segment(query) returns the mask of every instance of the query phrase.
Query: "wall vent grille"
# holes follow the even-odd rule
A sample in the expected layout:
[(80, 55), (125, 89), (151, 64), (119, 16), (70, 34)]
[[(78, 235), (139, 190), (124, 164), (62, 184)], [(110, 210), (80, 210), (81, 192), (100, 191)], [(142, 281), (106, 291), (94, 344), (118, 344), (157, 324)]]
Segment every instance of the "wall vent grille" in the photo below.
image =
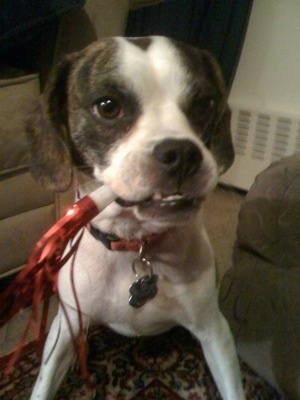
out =
[(300, 154), (300, 121), (298, 124), (297, 134), (296, 132), (295, 148), (295, 153)]
[(221, 178), (221, 182), (235, 186), (247, 190), (251, 187), (256, 175), (272, 163), (286, 156), (294, 154), (300, 154), (300, 116), (291, 116), (273, 112), (264, 112), (231, 105), (232, 111), (232, 121), (231, 125), (233, 140), (236, 156), (234, 164)]

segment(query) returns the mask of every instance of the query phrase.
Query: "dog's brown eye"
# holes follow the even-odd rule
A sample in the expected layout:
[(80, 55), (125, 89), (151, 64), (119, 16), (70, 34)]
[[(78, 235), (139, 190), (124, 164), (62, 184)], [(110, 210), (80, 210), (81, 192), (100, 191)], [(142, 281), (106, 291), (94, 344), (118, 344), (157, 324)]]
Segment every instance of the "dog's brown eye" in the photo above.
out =
[(122, 109), (120, 103), (116, 100), (112, 98), (104, 98), (100, 99), (94, 104), (93, 111), (97, 116), (100, 116), (106, 119), (114, 119), (119, 117), (122, 116)]
[(202, 108), (203, 112), (208, 113), (213, 110), (213, 109), (215, 105), (215, 100), (213, 98), (209, 97), (208, 97), (200, 100), (200, 107)]

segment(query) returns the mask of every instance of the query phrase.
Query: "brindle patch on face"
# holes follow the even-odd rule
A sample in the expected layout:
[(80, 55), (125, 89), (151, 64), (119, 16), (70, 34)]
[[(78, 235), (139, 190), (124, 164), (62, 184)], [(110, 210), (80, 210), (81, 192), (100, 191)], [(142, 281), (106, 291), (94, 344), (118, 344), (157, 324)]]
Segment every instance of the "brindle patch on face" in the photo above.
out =
[[(106, 161), (106, 156), (112, 146), (126, 135), (135, 123), (141, 114), (142, 108), (138, 96), (120, 75), (117, 55), (118, 51), (118, 43), (111, 39), (100, 43), (98, 47), (89, 49), (84, 53), (82, 59), (73, 70), (72, 79), (69, 89), (70, 113), (69, 119), (70, 123), (71, 140), (74, 148), (75, 146), (78, 160), (78, 153), (88, 166), (96, 165), (104, 165)], [(94, 106), (100, 99), (113, 99), (119, 104), (121, 111), (120, 117), (112, 118), (105, 118), (93, 111)]]
[(176, 41), (172, 41), (179, 54), (183, 64), (188, 72), (187, 79), (188, 79), (189, 93), (181, 102), (181, 107), (194, 131), (199, 135), (205, 144), (209, 146), (211, 140), (213, 135), (216, 121), (223, 111), (225, 104), (225, 87), (221, 75), (221, 71), (209, 53), (205, 51), (201, 51), (191, 46)]
[(138, 38), (127, 38), (126, 40), (135, 45), (141, 49), (145, 51), (146, 51), (153, 42), (152, 38), (150, 37), (142, 37)]

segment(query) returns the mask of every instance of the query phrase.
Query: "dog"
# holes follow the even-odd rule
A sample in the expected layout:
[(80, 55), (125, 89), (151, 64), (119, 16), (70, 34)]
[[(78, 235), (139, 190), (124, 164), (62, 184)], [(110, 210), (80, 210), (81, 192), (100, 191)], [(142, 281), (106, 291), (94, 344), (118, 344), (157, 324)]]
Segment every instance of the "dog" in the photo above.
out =
[(46, 342), (40, 372), (31, 396), (32, 400), (52, 399), (59, 387), (75, 355), (71, 332), (78, 334), (77, 304), (71, 282), (71, 268), (84, 327), (93, 324), (103, 324), (124, 335), (157, 335), (177, 325), (185, 327), (200, 341), (208, 365), (223, 399), (228, 400), (245, 400), (235, 347), (228, 325), (218, 308), (214, 255), (203, 224), (202, 203), (216, 185), (219, 177), (232, 163), (234, 156), (230, 132), (230, 112), (226, 99), (226, 92), (220, 69), (213, 57), (208, 52), (165, 37), (156, 36), (141, 38), (109, 38), (98, 41), (83, 50), (68, 56), (58, 65), (27, 125), (27, 133), (30, 149), (30, 162), (33, 175), (43, 186), (60, 191), (66, 190), (75, 179), (79, 199), (105, 183), (116, 195), (116, 199), (85, 228), (73, 266), (70, 261), (60, 270), (58, 285), (59, 296), (63, 304), (53, 322)]

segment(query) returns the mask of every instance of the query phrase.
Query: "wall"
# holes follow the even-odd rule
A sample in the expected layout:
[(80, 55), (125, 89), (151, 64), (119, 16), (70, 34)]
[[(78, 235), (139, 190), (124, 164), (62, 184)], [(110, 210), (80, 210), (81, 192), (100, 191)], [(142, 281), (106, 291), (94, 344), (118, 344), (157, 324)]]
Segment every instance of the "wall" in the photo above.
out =
[(275, 111), (285, 112), (300, 115), (300, 0), (254, 0), (253, 7), (242, 53), (230, 96), (230, 101), (234, 103), (240, 103), (250, 107), (259, 108)]
[(232, 111), (232, 132), (236, 155), (234, 164), (220, 179), (223, 183), (247, 190), (250, 188), (256, 176), (273, 162), (282, 158), (296, 153), (300, 154), (300, 0), (254, 0), (253, 7), (240, 60), (229, 99)]

